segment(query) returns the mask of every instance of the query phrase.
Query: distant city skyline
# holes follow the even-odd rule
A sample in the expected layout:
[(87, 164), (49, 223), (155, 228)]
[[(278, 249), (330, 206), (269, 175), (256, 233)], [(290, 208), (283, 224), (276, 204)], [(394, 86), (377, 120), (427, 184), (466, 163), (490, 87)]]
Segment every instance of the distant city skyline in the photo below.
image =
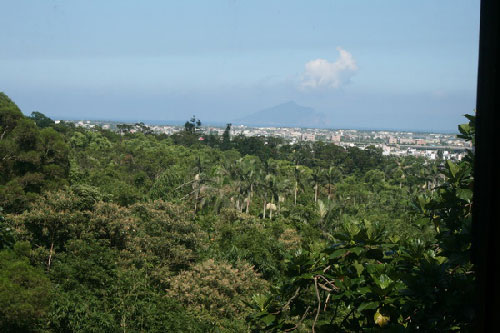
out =
[(207, 123), (225, 123), (291, 100), (331, 118), (330, 128), (400, 129), (456, 132), (456, 126), (464, 121), (463, 114), (472, 113), (475, 106), (479, 26), (479, 0), (407, 1), (217, 1), (149, 2), (125, 1), (48, 1), (22, 0), (6, 2), (0, 14), (0, 28), (7, 33), (0, 34), (0, 89), (12, 98), (26, 114), (39, 111), (53, 118), (78, 119), (181, 121), (194, 114)]
[[(96, 122), (122, 124), (136, 124), (142, 122), (146, 125), (151, 126), (172, 126), (183, 127), (188, 118), (184, 119), (166, 119), (162, 120), (156, 119), (111, 119), (103, 117), (104, 118), (69, 117), (54, 117), (51, 119), (57, 121), (80, 122), (86, 122), (88, 121), (92, 123)], [(458, 124), (454, 129), (446, 130), (436, 130), (428, 129), (408, 128), (366, 127), (314, 127), (300, 126), (296, 127), (292, 126), (282, 126), (282, 128), (296, 128), (307, 129), (330, 130), (347, 130), (370, 131), (388, 131), (395, 132), (399, 131), (403, 132), (424, 133), (449, 134), (459, 135)], [(236, 122), (212, 121), (200, 120), (202, 124), (201, 128), (208, 127), (216, 127), (224, 130), (229, 122), (232, 126), (235, 129), (241, 126), (251, 128), (263, 128), (266, 126), (249, 126), (240, 124)], [(273, 126), (268, 126), (272, 128)]]

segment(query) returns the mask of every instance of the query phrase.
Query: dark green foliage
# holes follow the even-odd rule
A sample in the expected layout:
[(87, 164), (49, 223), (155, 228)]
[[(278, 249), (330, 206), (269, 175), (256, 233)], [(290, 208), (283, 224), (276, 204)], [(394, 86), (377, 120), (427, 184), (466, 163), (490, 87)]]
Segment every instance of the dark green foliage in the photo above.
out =
[(232, 124), (230, 123), (229, 122), (226, 126), (226, 128), (222, 136), (222, 140), (221, 149), (223, 150), (227, 150), (231, 148), (231, 142), (230, 133)]
[(130, 254), (126, 254), (131, 263), (137, 267), (147, 269), (159, 285), (165, 286), (167, 279), (173, 274), (189, 267), (199, 256), (198, 252), (203, 251), (206, 238), (204, 234), (194, 222), (192, 214), (181, 207), (169, 204), (162, 201), (156, 201), (145, 204), (137, 204), (131, 207), (131, 214), (139, 219), (130, 241), (129, 250)]
[(7, 224), (3, 215), (3, 210), (1, 206), (0, 209), (0, 250), (4, 249), (5, 248), (10, 248), (14, 245), (15, 241), (15, 235), (13, 229)]
[(194, 134), (198, 131), (201, 126), (201, 121), (198, 119), (195, 118), (197, 117), (193, 115), (191, 119), (185, 123), (184, 128), (185, 126), (185, 131), (190, 133)]
[(254, 265), (256, 270), (267, 280), (275, 280), (279, 278), (282, 263), (287, 251), (283, 242), (277, 242), (276, 234), (281, 234), (282, 230), (274, 230), (259, 220), (244, 214), (240, 214), (234, 210), (225, 210), (220, 213), (220, 220), (213, 227), (213, 231), (211, 234), (210, 243), (212, 251), (210, 255), (215, 257), (219, 257), (234, 263), (244, 260)]
[[(232, 136), (229, 123), (223, 136), (200, 134), (200, 121), (193, 117), (182, 131), (171, 136), (153, 134), (145, 124), (119, 125), (116, 132), (100, 128), (82, 129), (67, 123), (53, 124), (50, 119), (35, 111), (28, 119), (6, 95), (0, 93), (0, 205), (4, 206), (6, 217), (0, 216), (1, 296), (1, 329), (18, 331), (199, 332), (266, 331), (292, 330), (317, 332), (399, 330), (442, 331), (470, 329), (474, 314), (468, 301), (474, 291), (474, 269), (469, 260), (472, 195), (472, 153), (460, 162), (429, 161), (422, 158), (385, 156), (377, 148), (345, 148), (322, 142), (303, 142), (291, 145), (281, 138)], [(474, 118), (468, 115), (469, 124), (459, 126), (461, 138), (474, 140)], [(41, 283), (45, 290), (30, 284), (15, 284), (24, 278)], [(21, 314), (30, 319), (20, 322)]]
[(35, 196), (43, 190), (59, 188), (66, 183), (69, 169), (68, 148), (62, 136), (52, 128), (48, 127), (40, 130), (34, 122), (23, 115), (17, 106), (4, 94), (0, 92), (0, 203), (7, 212), (21, 212)]
[(23, 242), (21, 243), (16, 243), (13, 249), (6, 249), (0, 250), (0, 330), (3, 332), (21, 332), (38, 331), (49, 311), (49, 305), (51, 297), (51, 284), (48, 278), (42, 270), (35, 268), (30, 265), (28, 257), (30, 251), (30, 247), (29, 243)]
[[(371, 331), (381, 328), (398, 331), (402, 330), (443, 331), (471, 331), (474, 318), (474, 307), (471, 303), (474, 293), (474, 268), (470, 261), (470, 232), (472, 197), (472, 151), (469, 156), (458, 164), (446, 161), (446, 182), (429, 196), (419, 196), (418, 204), (422, 212), (433, 222), (437, 232), (434, 239), (427, 241), (409, 238), (401, 240), (379, 223), (348, 221), (336, 229), (333, 238), (335, 243), (320, 250), (299, 251), (288, 263), (284, 281), (272, 294), (255, 296), (253, 304), (255, 311), (249, 318), (255, 331), (267, 331), (271, 332), (296, 329), (323, 331)], [(368, 171), (364, 178), (375, 192), (384, 179), (379, 171)], [(468, 115), (469, 124), (460, 126), (461, 136), (468, 140), (473, 139), (474, 127), (474, 118)]]
[(35, 121), (37, 127), (41, 128), (41, 129), (55, 125), (55, 122), (51, 119), (43, 114), (37, 111), (33, 111), (35, 112), (32, 112), (29, 118)]
[(56, 261), (50, 275), (57, 287), (57, 295), (52, 304), (52, 309), (49, 320), (49, 329), (53, 331), (117, 332), (128, 331), (138, 332), (142, 331), (155, 332), (181, 332), (186, 329), (195, 332), (205, 332), (210, 326), (192, 318), (172, 300), (165, 298), (163, 292), (151, 288), (148, 276), (143, 270), (129, 270), (119, 267), (116, 262), (118, 254), (115, 250), (109, 249), (105, 242), (95, 242), (73, 241), (68, 244), (67, 251), (59, 257)]

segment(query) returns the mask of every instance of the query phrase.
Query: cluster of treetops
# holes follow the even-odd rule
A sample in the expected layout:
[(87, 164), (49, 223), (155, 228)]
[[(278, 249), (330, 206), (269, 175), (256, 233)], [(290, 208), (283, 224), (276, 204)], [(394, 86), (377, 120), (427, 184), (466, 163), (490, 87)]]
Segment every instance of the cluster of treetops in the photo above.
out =
[[(230, 136), (230, 123), (222, 136), (201, 134), (201, 122), (193, 117), (181, 132), (171, 135), (155, 134), (143, 123), (119, 126), (117, 132), (98, 127), (86, 130), (69, 122), (57, 123), (37, 111), (26, 117), (6, 95), (0, 92), (0, 266), (0, 332), (259, 332), (406, 331), (470, 331), (475, 317), (473, 299), (475, 274), (469, 258), (472, 197), (472, 152), (460, 162), (426, 160), (421, 158), (384, 156), (378, 148), (346, 148), (323, 142), (289, 144), (281, 138)], [(474, 140), (474, 116), (467, 116), (470, 123), (459, 126), (461, 138)]]

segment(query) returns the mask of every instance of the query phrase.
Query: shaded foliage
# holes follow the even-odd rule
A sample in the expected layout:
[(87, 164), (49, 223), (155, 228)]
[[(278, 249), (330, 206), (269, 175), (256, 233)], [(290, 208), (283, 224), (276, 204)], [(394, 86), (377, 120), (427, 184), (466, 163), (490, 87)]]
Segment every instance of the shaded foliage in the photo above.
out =
[(13, 249), (6, 249), (0, 250), (0, 328), (3, 332), (38, 331), (42, 326), (43, 321), (46, 317), (49, 311), (49, 306), (52, 294), (51, 290), (52, 288), (50, 281), (42, 270), (31, 266), (29, 262), (30, 244), (26, 242), (19, 242), (14, 245)]

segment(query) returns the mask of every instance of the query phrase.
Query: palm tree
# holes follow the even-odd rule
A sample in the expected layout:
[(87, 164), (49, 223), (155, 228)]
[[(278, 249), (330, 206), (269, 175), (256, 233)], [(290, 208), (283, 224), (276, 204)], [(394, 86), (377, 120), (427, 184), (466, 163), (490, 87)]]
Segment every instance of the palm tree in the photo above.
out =
[(202, 164), (201, 158), (202, 157), (198, 156), (194, 170), (194, 174), (192, 177), (192, 179), (176, 188), (176, 190), (181, 188), (187, 185), (191, 184), (192, 191), (185, 195), (182, 199), (192, 198), (194, 202), (194, 214), (200, 209), (208, 202), (207, 198), (213, 197), (216, 188), (215, 183), (213, 179), (215, 177), (210, 177), (209, 170), (205, 170)]
[(340, 166), (339, 168), (332, 166), (330, 166), (323, 174), (324, 178), (325, 177), (328, 196), (328, 200), (332, 200), (332, 193), (335, 189), (335, 183), (339, 181), (342, 177), (342, 173), (340, 170)]
[(277, 209), (278, 215), (281, 211), (281, 202), (285, 202), (287, 193), (289, 193), (294, 190), (293, 189), (293, 183), (289, 178), (285, 176), (282, 176), (277, 179), (276, 188), (278, 204), (277, 205)]
[(327, 201), (326, 203), (319, 199), (317, 202), (318, 215), (320, 216), (320, 226), (324, 229), (325, 222), (334, 206), (332, 202), (331, 201)]
[(405, 181), (407, 177), (407, 172), (412, 166), (412, 165), (408, 163), (407, 159), (401, 158), (400, 158), (395, 161), (397, 166), (393, 172), (393, 176), (394, 174), (398, 179), (399, 177), (399, 187), (402, 188), (402, 185)]
[(266, 208), (270, 209), (269, 210), (269, 218), (272, 219), (272, 214), (274, 202), (274, 198), (276, 183), (276, 175), (272, 173), (270, 173), (265, 176), (264, 188), (265, 186), (264, 207), (264, 218), (265, 220), (266, 212)]
[(246, 199), (244, 200), (246, 204), (245, 212), (249, 213), (250, 206), (254, 191), (254, 187), (257, 182), (259, 178), (259, 174), (257, 171), (257, 167), (258, 157), (252, 157), (248, 155), (238, 161), (240, 172), (240, 178), (242, 182), (243, 191), (246, 195)]
[(318, 199), (318, 191), (322, 174), (323, 174), (323, 170), (319, 167), (317, 167), (313, 169), (312, 176), (312, 181), (314, 192), (314, 202), (317, 203)]
[(296, 205), (297, 201), (297, 196), (298, 192), (300, 189), (304, 190), (304, 183), (306, 183), (310, 175), (310, 169), (304, 166), (300, 165), (296, 165), (294, 171), (294, 182), (295, 180), (294, 189), (294, 205)]

